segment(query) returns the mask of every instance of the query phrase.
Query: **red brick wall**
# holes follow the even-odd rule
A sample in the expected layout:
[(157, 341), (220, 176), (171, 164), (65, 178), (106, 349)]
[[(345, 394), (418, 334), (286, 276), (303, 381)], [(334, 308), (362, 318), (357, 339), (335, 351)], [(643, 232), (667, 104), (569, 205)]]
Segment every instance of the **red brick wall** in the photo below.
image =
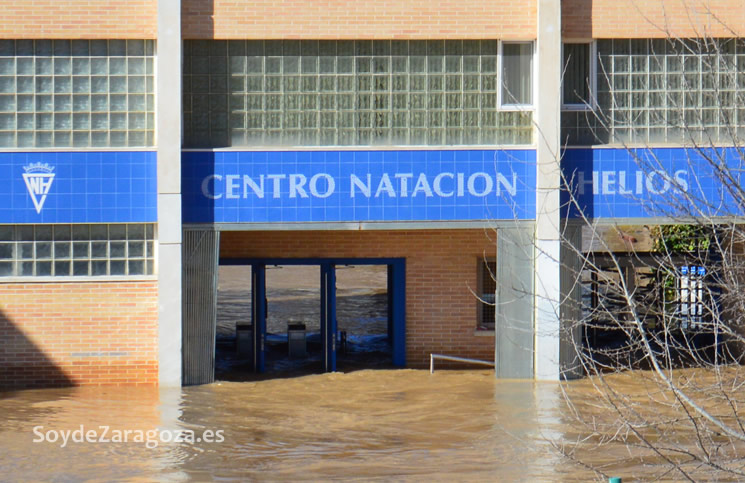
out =
[(745, 35), (745, 5), (742, 0), (656, 0), (652, 1), (638, 0), (562, 0), (562, 18), (563, 34), (565, 38), (664, 38), (669, 36), (680, 37), (729, 37)]
[(319, 39), (487, 39), (499, 38), (532, 39), (536, 38), (536, 0), (455, 0), (443, 1), (421, 0), (260, 0), (246, 1), (224, 0), (182, 0), (182, 35), (188, 39), (269, 39), (292, 38)]
[(330, 232), (310, 231), (286, 232), (223, 232), (221, 236), (220, 257), (312, 258), (319, 257), (406, 258), (406, 337), (407, 365), (414, 367), (423, 367), (429, 364), (429, 354), (433, 352), (489, 360), (494, 360), (494, 336), (475, 336), (477, 320), (477, 302), (469, 289), (477, 291), (477, 262), (485, 256), (492, 256), (496, 251), (493, 232), (478, 230), (442, 230), (438, 231), (334, 231)]
[(18, 283), (0, 284), (0, 388), (98, 384), (157, 384), (158, 378), (158, 294), (156, 281), (120, 282)]
[(2, 21), (0, 25), (0, 38), (5, 39), (143, 39), (154, 39), (157, 35), (157, 0), (0, 0), (0, 9)]

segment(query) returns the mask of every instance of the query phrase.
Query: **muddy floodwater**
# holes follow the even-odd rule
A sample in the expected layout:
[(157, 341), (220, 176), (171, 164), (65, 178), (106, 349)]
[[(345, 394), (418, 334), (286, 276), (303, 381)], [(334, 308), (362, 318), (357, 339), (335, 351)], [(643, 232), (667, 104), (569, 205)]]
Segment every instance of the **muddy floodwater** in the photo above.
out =
[[(225, 479), (267, 479), (316, 480), (339, 478), (477, 481), (579, 477), (582, 471), (560, 459), (546, 440), (561, 438), (561, 398), (557, 385), (496, 381), (491, 371), (444, 371), (433, 374), (418, 370), (366, 370), (349, 373), (326, 374), (253, 382), (226, 382), (171, 391), (148, 388), (77, 388), (0, 393), (0, 480), (34, 481), (123, 480), (155, 479), (166, 481)], [(110, 435), (116, 430), (190, 429), (199, 437), (204, 430), (223, 431), (223, 442), (163, 443), (152, 449), (141, 442), (100, 443), (86, 442), (33, 442), (52, 431), (77, 430), (82, 424), (86, 431), (108, 426)]]
[[(560, 455), (556, 448), (584, 438), (564, 398), (568, 393), (584, 421), (614, 419), (606, 407), (594, 405), (596, 394), (589, 379), (560, 384), (497, 380), (491, 370), (439, 370), (432, 374), (425, 370), (395, 369), (364, 359), (372, 368), (354, 367), (332, 374), (313, 374), (293, 366), (268, 380), (252, 380), (240, 363), (233, 364), (235, 325), (250, 320), (250, 271), (240, 266), (221, 271), (218, 316), (218, 375), (222, 380), (210, 385), (174, 389), (142, 387), (88, 387), (0, 392), (0, 481), (211, 481), (265, 480), (490, 481), (572, 481), (594, 479), (598, 475)], [(362, 271), (349, 267), (339, 270), (339, 326), (358, 336), (357, 349), (379, 355), (370, 340), (386, 330), (386, 272), (380, 268)], [(267, 269), (270, 333), (282, 334), (288, 322), (305, 322), (310, 333), (318, 327), (318, 268)], [(621, 444), (583, 447), (581, 457), (611, 476), (645, 475), (646, 467)], [(638, 373), (614, 376), (624, 393), (647, 397), (651, 386)]]
[[(562, 384), (496, 380), (490, 370), (439, 371), (386, 369), (300, 376), (252, 382), (220, 382), (209, 385), (170, 390), (144, 387), (86, 387), (0, 393), (0, 481), (244, 481), (248, 480), (321, 481), (332, 480), (423, 481), (582, 481), (598, 479), (596, 474), (560, 455), (555, 447), (583, 437), (565, 404), (562, 388), (570, 393), (574, 402), (593, 399), (592, 385), (586, 380)], [(649, 471), (623, 444), (585, 447), (581, 456), (599, 467), (608, 475), (624, 476), (627, 482)], [(61, 434), (79, 430), (96, 432), (94, 441), (71, 440), (64, 444)], [(646, 389), (634, 374), (621, 380), (626, 391), (643, 394)], [(611, 417), (607, 408), (583, 408), (586, 419)], [(194, 441), (168, 442), (175, 430), (194, 435)], [(103, 436), (110, 440), (125, 431), (131, 431), (128, 442), (97, 441)], [(136, 431), (146, 433), (158, 431), (137, 442)], [(199, 441), (209, 430), (211, 442)], [(663, 481), (680, 480), (670, 473)]]

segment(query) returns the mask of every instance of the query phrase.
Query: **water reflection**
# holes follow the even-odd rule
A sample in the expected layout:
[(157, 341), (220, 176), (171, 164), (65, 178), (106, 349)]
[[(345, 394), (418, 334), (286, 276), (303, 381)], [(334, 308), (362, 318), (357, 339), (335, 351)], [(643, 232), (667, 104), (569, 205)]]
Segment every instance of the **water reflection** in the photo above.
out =
[[(559, 385), (514, 381), (497, 381), (491, 371), (440, 371), (432, 375), (423, 370), (367, 370), (350, 373), (321, 374), (294, 378), (238, 383), (225, 382), (180, 390), (159, 390), (150, 388), (90, 388), (25, 391), (5, 394), (0, 401), (0, 462), (5, 474), (24, 480), (134, 479), (155, 477), (160, 480), (274, 478), (290, 479), (365, 478), (392, 478), (471, 481), (552, 478), (565, 473), (545, 436), (562, 437)], [(224, 431), (223, 443), (161, 444), (152, 450), (139, 443), (100, 444), (78, 443), (60, 449), (59, 443), (32, 443), (34, 426), (43, 425), (45, 429), (77, 429), (82, 423), (87, 429), (106, 424), (114, 428), (176, 428), (193, 430), (197, 436), (207, 429)], [(572, 468), (573, 477), (582, 475)]]
[[(322, 360), (323, 354), (320, 330), (320, 266), (285, 265), (266, 267), (267, 295), (267, 320), (266, 361), (267, 373), (272, 377), (322, 372)], [(337, 321), (339, 334), (337, 358), (337, 368), (344, 371), (362, 368), (392, 368), (391, 350), (388, 335), (388, 308), (387, 287), (388, 271), (386, 266), (351, 266), (341, 265), (336, 268)], [(251, 324), (251, 266), (220, 266), (217, 309), (216, 374), (218, 379), (236, 381), (255, 379), (249, 358), (236, 352), (236, 324)], [(307, 357), (288, 358), (287, 334), (288, 324), (303, 324), (306, 331)]]

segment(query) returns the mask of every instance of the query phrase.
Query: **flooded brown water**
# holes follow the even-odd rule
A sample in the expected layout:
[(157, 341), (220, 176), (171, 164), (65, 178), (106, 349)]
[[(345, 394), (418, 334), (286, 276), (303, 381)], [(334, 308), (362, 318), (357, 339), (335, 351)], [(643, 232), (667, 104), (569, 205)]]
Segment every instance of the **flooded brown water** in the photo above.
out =
[[(91, 387), (0, 393), (0, 481), (139, 481), (278, 480), (479, 481), (573, 481), (595, 479), (598, 475), (560, 455), (554, 446), (569, 445), (583, 437), (583, 432), (567, 408), (562, 389), (571, 395), (584, 421), (609, 425), (611, 435), (615, 430), (615, 415), (607, 407), (597, 406), (590, 380), (560, 384), (496, 380), (492, 371), (367, 370), (250, 382), (223, 382), (210, 385), (177, 389)], [(665, 481), (680, 481), (679, 475), (662, 471), (652, 455), (639, 459), (640, 449), (616, 442), (599, 445), (589, 439), (576, 455), (602, 469), (603, 474), (621, 476), (627, 481), (653, 474)], [(198, 438), (207, 430), (220, 433), (222, 442), (164, 442), (155, 437), (156, 446), (132, 439), (127, 442), (87, 442), (37, 441), (52, 431), (95, 430), (100, 434), (105, 425), (113, 431), (168, 429), (192, 430)], [(656, 413), (658, 409), (644, 400), (657, 400), (660, 394), (650, 393), (650, 385), (639, 373), (615, 376), (615, 385)], [(669, 443), (694, 448), (694, 438), (682, 432)], [(697, 479), (715, 478), (704, 470)]]
[[(666, 472), (655, 455), (623, 440), (601, 442), (619, 434), (618, 416), (600, 399), (591, 378), (561, 384), (496, 380), (493, 371), (438, 371), (370, 369), (242, 382), (227, 382), (179, 389), (96, 387), (0, 392), (0, 481), (243, 481), (248, 480), (477, 481), (583, 481), (614, 476), (679, 482), (680, 474)], [(270, 327), (281, 333), (288, 319), (298, 318), (312, 326), (317, 306), (318, 268), (268, 270), (270, 308), (276, 317)], [(357, 331), (380, 331), (380, 315), (385, 313), (385, 270), (339, 270), (340, 305), (346, 296), (352, 303), (340, 309), (341, 316), (358, 323)], [(669, 420), (681, 414), (647, 371), (610, 376), (607, 381), (620, 392), (633, 410)], [(250, 270), (232, 266), (220, 275), (220, 338), (233, 336), (236, 320), (246, 320), (250, 312)], [(695, 449), (696, 438), (685, 428), (674, 429), (664, 435), (672, 446)], [(711, 375), (680, 371), (675, 375), (704, 387), (714, 381)], [(560, 454), (562, 445), (586, 463), (602, 471), (602, 476)], [(731, 445), (718, 451), (733, 451), (735, 465), (744, 448)], [(725, 479), (701, 469), (696, 479)], [(96, 432), (91, 441), (81, 441), (84, 430)], [(176, 429), (186, 441), (170, 442)], [(586, 438), (590, 426), (598, 432), (591, 438)], [(736, 370), (731, 378), (741, 380)]]
[[(123, 480), (154, 479), (160, 480), (263, 479), (312, 480), (352, 478), (471, 481), (554, 479), (567, 475), (567, 468), (544, 438), (558, 435), (561, 403), (557, 385), (525, 382), (497, 382), (490, 371), (442, 371), (431, 375), (425, 370), (382, 370), (318, 375), (249, 383), (222, 383), (173, 391), (144, 388), (78, 388), (0, 393), (0, 480), (34, 481)], [(87, 443), (35, 442), (34, 426), (43, 434), (51, 430), (75, 430), (83, 424), (86, 431), (105, 425), (120, 429), (187, 428), (199, 434), (205, 429), (225, 431), (223, 443), (162, 443), (150, 450), (142, 443)]]

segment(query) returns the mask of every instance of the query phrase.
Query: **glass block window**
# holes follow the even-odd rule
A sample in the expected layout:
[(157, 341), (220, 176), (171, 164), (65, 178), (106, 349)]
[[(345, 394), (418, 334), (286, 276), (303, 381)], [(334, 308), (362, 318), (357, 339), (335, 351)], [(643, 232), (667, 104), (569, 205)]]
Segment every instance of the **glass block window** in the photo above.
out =
[(154, 40), (0, 40), (0, 148), (121, 147), (145, 147), (154, 145)]
[(745, 45), (744, 39), (635, 40), (597, 40), (598, 67), (597, 78), (597, 111), (593, 113), (562, 113), (563, 136), (572, 144), (621, 143), (730, 143), (745, 136)]
[(31, 277), (48, 276), (52, 277), (89, 276), (135, 276), (152, 275), (154, 271), (155, 248), (154, 224), (77, 224), (65, 225), (0, 225), (0, 277)]
[(184, 131), (186, 147), (428, 145), (465, 145), (530, 144), (532, 140), (532, 112), (501, 112), (498, 107), (498, 44), (497, 40), (479, 41), (318, 41), (278, 40), (274, 41), (185, 41), (184, 78)]

